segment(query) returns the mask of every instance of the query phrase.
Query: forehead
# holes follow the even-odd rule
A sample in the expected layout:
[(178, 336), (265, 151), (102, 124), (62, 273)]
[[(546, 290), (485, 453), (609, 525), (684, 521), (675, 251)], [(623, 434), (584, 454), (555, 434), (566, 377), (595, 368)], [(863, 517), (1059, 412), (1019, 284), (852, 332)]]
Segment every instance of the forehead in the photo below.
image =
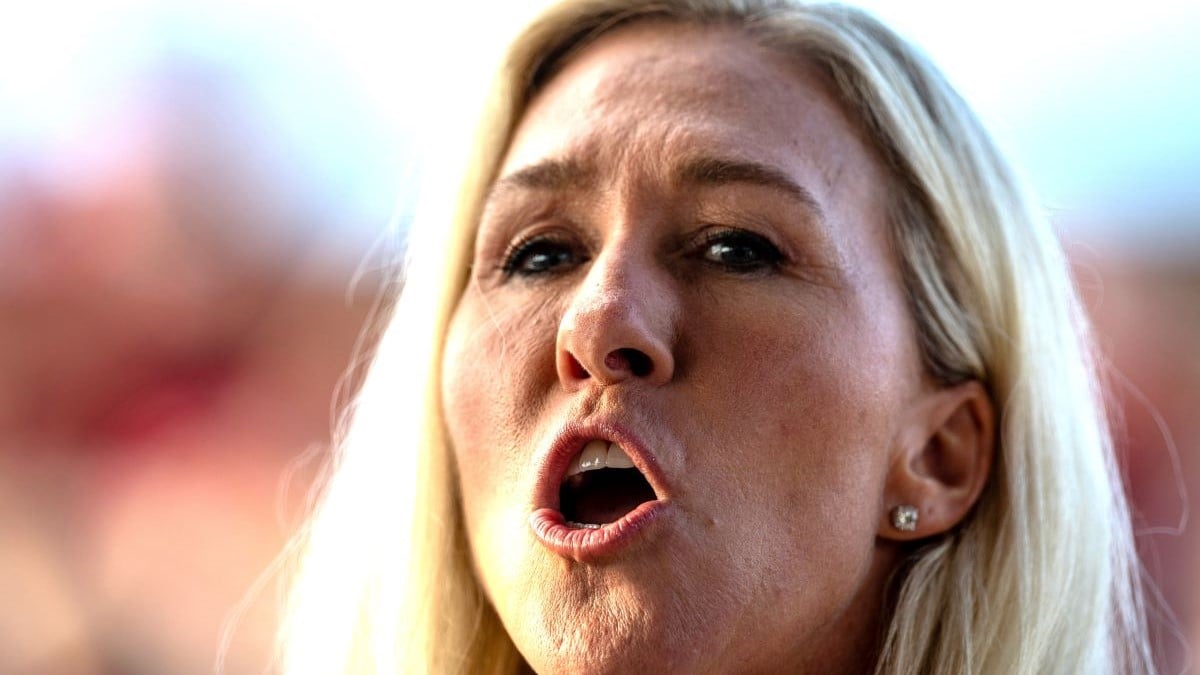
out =
[(616, 165), (642, 169), (643, 174), (667, 169), (672, 162), (685, 162), (695, 153), (748, 159), (774, 166), (788, 173), (806, 173), (833, 189), (839, 175), (874, 172), (874, 158), (814, 67), (759, 45), (737, 28), (648, 21), (619, 28), (581, 49), (531, 102), (513, 137), (500, 174), (550, 158), (586, 160), (587, 167), (598, 171)]

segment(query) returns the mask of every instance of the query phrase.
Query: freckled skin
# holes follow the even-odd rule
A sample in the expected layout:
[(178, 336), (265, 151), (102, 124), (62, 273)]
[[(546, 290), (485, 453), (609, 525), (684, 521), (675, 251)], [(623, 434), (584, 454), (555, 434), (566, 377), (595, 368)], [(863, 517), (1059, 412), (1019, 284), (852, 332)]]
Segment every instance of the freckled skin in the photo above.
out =
[[(591, 168), (588, 180), (561, 189), (525, 188), (500, 192), (487, 203), (478, 234), (473, 275), (451, 322), (443, 371), (443, 404), (458, 466), (468, 536), (483, 588), (520, 652), (539, 673), (689, 672), (859, 672), (870, 668), (883, 609), (884, 585), (897, 554), (876, 537), (888, 464), (924, 382), (883, 211), (884, 172), (818, 75), (801, 65), (756, 46), (734, 30), (637, 23), (608, 34), (580, 52), (535, 99), (518, 128), (499, 173), (503, 177), (547, 159), (579, 159)], [(564, 423), (610, 415), (642, 437), (673, 489), (671, 512), (645, 537), (610, 560), (586, 565), (557, 556), (536, 539), (528, 524), (540, 454)], [(770, 165), (812, 193), (821, 214), (768, 185), (696, 184), (679, 179), (677, 168), (698, 155), (734, 156)], [(694, 235), (715, 223), (764, 234), (786, 254), (781, 264), (747, 272), (720, 265)], [(546, 276), (507, 275), (500, 270), (514, 241), (539, 230), (553, 232), (565, 258)], [(642, 350), (654, 364), (653, 372), (638, 374), (598, 366), (616, 349)], [(585, 378), (562, 364), (584, 365)]]

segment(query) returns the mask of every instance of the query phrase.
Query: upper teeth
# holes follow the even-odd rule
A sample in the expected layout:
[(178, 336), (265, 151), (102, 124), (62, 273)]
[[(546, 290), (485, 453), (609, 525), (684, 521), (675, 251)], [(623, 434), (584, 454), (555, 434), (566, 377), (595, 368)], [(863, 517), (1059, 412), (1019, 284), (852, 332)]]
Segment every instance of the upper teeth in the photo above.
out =
[(574, 458), (568, 468), (566, 476), (570, 476), (585, 472), (608, 468), (622, 469), (633, 468), (634, 464), (622, 448), (617, 444), (599, 440), (594, 440), (587, 443), (580, 454)]

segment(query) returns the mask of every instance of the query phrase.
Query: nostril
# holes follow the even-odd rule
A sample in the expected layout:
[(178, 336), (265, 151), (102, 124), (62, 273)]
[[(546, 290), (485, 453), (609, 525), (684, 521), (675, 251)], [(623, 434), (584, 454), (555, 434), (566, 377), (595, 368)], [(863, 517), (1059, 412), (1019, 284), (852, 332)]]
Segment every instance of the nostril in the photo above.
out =
[(566, 356), (566, 366), (570, 377), (579, 380), (588, 379), (590, 374), (578, 359), (568, 353)]
[(605, 366), (611, 370), (616, 371), (628, 370), (635, 377), (645, 377), (653, 371), (653, 363), (649, 356), (639, 350), (631, 348), (622, 348), (609, 353), (605, 358)]
[(653, 363), (647, 355), (639, 351), (633, 350), (629, 350), (627, 357), (633, 374), (638, 377), (644, 377), (650, 375), (653, 369)]

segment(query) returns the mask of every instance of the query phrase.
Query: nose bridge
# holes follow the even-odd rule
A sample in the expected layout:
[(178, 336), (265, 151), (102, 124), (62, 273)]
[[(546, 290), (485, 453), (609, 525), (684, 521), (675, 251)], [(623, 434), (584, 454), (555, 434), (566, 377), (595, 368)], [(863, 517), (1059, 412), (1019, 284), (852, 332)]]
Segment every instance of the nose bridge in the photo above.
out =
[(594, 261), (572, 304), (572, 308), (577, 319), (582, 318), (588, 322), (630, 319), (635, 318), (639, 308), (632, 305), (638, 294), (635, 289), (640, 285), (648, 286), (647, 271), (636, 269), (645, 262), (640, 262), (633, 243), (628, 241), (615, 243), (600, 253)]
[(587, 274), (576, 289), (560, 325), (558, 337), (558, 357), (560, 378), (567, 384), (593, 378), (603, 384), (612, 384), (635, 376), (659, 383), (667, 381), (673, 376), (675, 339), (678, 305), (669, 275), (656, 264), (651, 249), (632, 236), (610, 242), (594, 259)]

